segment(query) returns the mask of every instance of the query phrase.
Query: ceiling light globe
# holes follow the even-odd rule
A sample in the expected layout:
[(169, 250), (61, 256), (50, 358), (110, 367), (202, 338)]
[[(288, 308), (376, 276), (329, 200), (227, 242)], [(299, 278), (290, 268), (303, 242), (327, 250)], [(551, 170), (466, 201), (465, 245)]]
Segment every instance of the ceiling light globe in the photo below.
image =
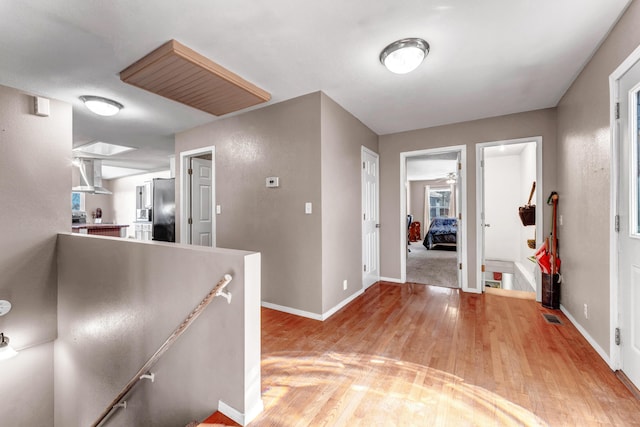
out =
[(9, 338), (4, 335), (5, 334), (0, 334), (0, 360), (7, 360), (16, 356), (19, 353), (13, 349), (9, 344)]
[(123, 105), (115, 101), (106, 98), (95, 96), (81, 96), (80, 98), (84, 103), (89, 110), (98, 115), (103, 116), (113, 116), (119, 112), (123, 108)]
[(417, 68), (422, 62), (428, 53), (429, 49), (428, 43), (422, 39), (414, 38), (409, 38), (396, 41), (385, 48), (380, 55), (380, 61), (392, 72), (398, 74), (405, 74)]

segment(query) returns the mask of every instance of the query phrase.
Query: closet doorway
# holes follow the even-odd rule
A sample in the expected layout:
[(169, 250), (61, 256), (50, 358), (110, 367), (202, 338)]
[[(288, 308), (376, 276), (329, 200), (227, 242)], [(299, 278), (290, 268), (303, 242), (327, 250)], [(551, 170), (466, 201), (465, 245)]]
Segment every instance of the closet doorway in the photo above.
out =
[(403, 241), (407, 244), (403, 248), (403, 281), (409, 283), (425, 284), (453, 288), (463, 288), (464, 251), (463, 212), (465, 206), (463, 166), (465, 162), (464, 147), (448, 147), (444, 148), (403, 153), (403, 192), (401, 213), (405, 228)]
[[(478, 249), (480, 264), (478, 274), (481, 290), (489, 292), (498, 292), (509, 295), (539, 300), (540, 290), (539, 272), (536, 268), (535, 251), (544, 237), (541, 225), (543, 196), (542, 197), (541, 137), (492, 142), (477, 145), (478, 197)], [(534, 184), (531, 205), (535, 205), (535, 224), (525, 226), (519, 215), (519, 207), (527, 204)]]

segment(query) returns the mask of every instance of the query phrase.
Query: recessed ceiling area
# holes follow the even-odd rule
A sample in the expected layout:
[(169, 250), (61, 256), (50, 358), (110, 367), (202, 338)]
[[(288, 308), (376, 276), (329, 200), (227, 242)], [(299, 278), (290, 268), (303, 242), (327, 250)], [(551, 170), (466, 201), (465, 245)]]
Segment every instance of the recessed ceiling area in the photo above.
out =
[[(270, 101), (222, 116), (223, 118), (321, 90), (379, 135), (556, 106), (559, 100), (631, 1), (628, 0), (503, 1), (406, 0), (401, 5), (392, 0), (367, 0), (310, 2), (237, 0), (232, 2), (193, 0), (187, 3), (144, 0), (121, 2), (20, 0), (0, 2), (0, 16), (6, 17), (0, 27), (0, 84), (69, 103), (73, 106), (73, 146), (99, 141), (134, 147), (138, 150), (104, 159), (104, 165), (149, 170), (168, 168), (168, 154), (174, 152), (174, 134), (221, 118), (122, 82), (118, 73), (173, 38), (271, 94)], [(380, 62), (380, 52), (391, 43), (407, 37), (421, 38), (429, 42), (429, 54), (417, 69), (405, 75), (392, 74)], [(112, 99), (125, 106), (115, 117), (98, 117), (86, 109), (79, 96), (94, 95)]]

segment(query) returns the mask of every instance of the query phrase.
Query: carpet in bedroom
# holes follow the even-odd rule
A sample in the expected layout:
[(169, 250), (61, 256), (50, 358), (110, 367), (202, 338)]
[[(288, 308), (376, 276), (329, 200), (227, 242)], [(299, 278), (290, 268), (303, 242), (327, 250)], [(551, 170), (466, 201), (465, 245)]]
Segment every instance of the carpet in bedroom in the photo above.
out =
[(436, 248), (428, 251), (420, 242), (413, 242), (409, 247), (411, 251), (407, 256), (407, 282), (413, 283), (434, 285), (452, 288), (458, 288), (457, 275), (457, 252), (453, 250)]

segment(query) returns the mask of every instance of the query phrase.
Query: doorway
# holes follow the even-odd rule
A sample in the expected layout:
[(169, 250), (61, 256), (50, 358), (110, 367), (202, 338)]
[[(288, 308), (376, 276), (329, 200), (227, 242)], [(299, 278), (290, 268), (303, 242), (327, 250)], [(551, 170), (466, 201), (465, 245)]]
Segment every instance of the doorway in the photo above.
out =
[(181, 177), (181, 243), (204, 246), (216, 247), (215, 218), (213, 207), (215, 203), (215, 146), (180, 153)]
[(464, 165), (466, 161), (466, 146), (454, 146), (401, 153), (401, 273), (401, 281), (414, 283), (467, 289), (466, 278), (466, 235), (465, 231), (466, 205), (466, 186)]
[[(477, 184), (478, 240), (479, 268), (478, 274), (480, 290), (492, 292), (500, 292), (504, 294), (539, 300), (536, 295), (541, 295), (540, 279), (536, 268), (535, 253), (539, 241), (543, 240), (542, 217), (542, 192), (541, 137), (520, 139), (477, 144)], [(530, 204), (535, 206), (535, 220), (533, 225), (520, 219), (518, 207)]]
[(620, 369), (626, 378), (640, 389), (640, 333), (640, 314), (637, 309), (640, 302), (640, 261), (640, 168), (638, 162), (640, 158), (640, 121), (638, 117), (640, 110), (640, 46), (614, 72), (610, 77), (612, 110), (611, 126), (613, 134), (612, 161), (612, 211), (616, 217), (612, 223), (610, 247), (611, 277), (611, 324), (614, 329), (611, 334), (611, 364), (613, 369)]
[(379, 194), (379, 155), (363, 146), (361, 149), (362, 173), (361, 179), (362, 209), (362, 237), (363, 289), (366, 289), (375, 283), (380, 280), (379, 263)]

